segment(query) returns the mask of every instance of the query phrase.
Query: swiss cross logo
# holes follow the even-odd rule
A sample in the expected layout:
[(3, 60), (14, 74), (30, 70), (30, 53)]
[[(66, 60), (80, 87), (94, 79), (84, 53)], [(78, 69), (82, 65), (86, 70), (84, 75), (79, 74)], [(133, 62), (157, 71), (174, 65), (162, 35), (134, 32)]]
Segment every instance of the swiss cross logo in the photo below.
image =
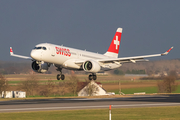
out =
[(118, 36), (116, 36), (116, 40), (114, 40), (114, 44), (116, 45), (116, 51), (118, 49), (118, 45), (120, 45), (120, 42), (118, 40)]
[(120, 32), (116, 32), (109, 47), (108, 52), (117, 53), (118, 55), (120, 43), (121, 36), (121, 33)]

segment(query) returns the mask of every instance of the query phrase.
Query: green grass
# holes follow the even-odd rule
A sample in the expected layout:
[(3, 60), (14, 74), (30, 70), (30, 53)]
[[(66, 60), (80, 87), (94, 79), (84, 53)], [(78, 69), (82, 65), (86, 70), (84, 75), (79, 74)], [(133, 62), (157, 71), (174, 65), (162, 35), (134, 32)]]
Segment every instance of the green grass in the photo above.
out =
[(8, 81), (9, 84), (17, 84), (21, 82), (22, 81)]
[(178, 85), (177, 90), (171, 93), (180, 93), (180, 85)]
[[(121, 93), (122, 92), (125, 94), (132, 94), (141, 92), (145, 92), (148, 93), (146, 94), (157, 93), (158, 89), (157, 91), (157, 87), (145, 87), (143, 88), (131, 88), (121, 89)], [(119, 94), (119, 90), (112, 90), (107, 92), (115, 92), (115, 94)]]
[[(58, 119), (65, 120), (108, 120), (109, 118), (109, 112), (108, 108), (107, 109), (103, 109), (83, 110), (78, 110), (52, 111), (31, 112), (26, 112), (6, 113), (0, 113), (0, 119), (5, 120), (54, 120)], [(150, 120), (167, 120), (171, 119), (175, 120), (179, 120), (180, 116), (179, 111), (180, 111), (180, 107), (178, 106), (174, 106), (176, 107), (161, 107), (141, 108), (124, 108), (116, 109), (112, 108), (112, 120), (145, 120), (143, 119)]]
[[(131, 88), (121, 89), (121, 93), (122, 92), (125, 94), (132, 94), (142, 92), (146, 92), (147, 94), (158, 93), (158, 88), (156, 87), (142, 87), (140, 88)], [(177, 90), (171, 93), (180, 93), (180, 85), (178, 85)], [(116, 90), (107, 91), (110, 92), (115, 92), (115, 94), (119, 94), (119, 90), (116, 89)]]
[[(9, 84), (17, 84), (23, 82), (21, 81), (8, 81)], [(42, 80), (37, 82), (41, 83), (45, 83), (49, 81), (47, 80)], [(57, 81), (59, 80), (52, 80), (52, 82), (59, 83), (60, 82), (64, 82), (61, 80)]]
[[(125, 94), (132, 94), (141, 92), (152, 93), (157, 93), (158, 92), (158, 88), (156, 87), (144, 87), (140, 88), (134, 88), (122, 89), (121, 91)], [(117, 95), (119, 93), (118, 91)]]

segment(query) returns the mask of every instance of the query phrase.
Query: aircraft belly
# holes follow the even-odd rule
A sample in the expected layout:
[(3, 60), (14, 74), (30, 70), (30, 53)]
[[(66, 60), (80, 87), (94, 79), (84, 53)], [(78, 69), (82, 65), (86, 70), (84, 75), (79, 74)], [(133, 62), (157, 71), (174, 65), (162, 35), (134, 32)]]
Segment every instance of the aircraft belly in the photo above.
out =
[(54, 57), (54, 58), (52, 62), (55, 64), (57, 64), (61, 65), (66, 61), (69, 59), (70, 58), (68, 58), (64, 56), (58, 56)]
[(54, 56), (48, 55), (44, 55), (42, 61), (49, 63), (61, 65), (67, 60), (70, 59), (65, 56), (62, 56), (58, 55)]
[(70, 69), (81, 69), (81, 64), (76, 64), (76, 60), (78, 59), (70, 59), (66, 60), (63, 64), (63, 67)]

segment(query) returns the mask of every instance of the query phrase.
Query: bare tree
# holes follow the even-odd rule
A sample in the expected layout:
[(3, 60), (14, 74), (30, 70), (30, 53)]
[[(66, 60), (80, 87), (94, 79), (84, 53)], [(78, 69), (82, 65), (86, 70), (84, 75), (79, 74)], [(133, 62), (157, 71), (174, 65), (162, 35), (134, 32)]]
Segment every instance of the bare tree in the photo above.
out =
[(39, 86), (37, 77), (33, 74), (31, 75), (29, 75), (26, 80), (21, 82), (20, 85), (21, 83), (21, 88), (26, 91), (27, 95), (27, 96), (32, 95), (34, 96), (35, 89), (39, 88), (37, 87)]
[[(8, 82), (4, 76), (0, 74), (0, 94), (2, 94), (2, 91), (7, 91), (7, 90), (9, 86), (8, 87)], [(4, 93), (6, 97), (6, 92), (4, 92)]]
[(69, 79), (70, 79), (70, 82), (68, 83), (70, 91), (73, 92), (74, 97), (76, 95), (77, 95), (78, 88), (78, 84), (79, 80), (74, 73), (75, 72), (71, 72), (71, 75)]
[(48, 80), (48, 81), (41, 92), (39, 93), (42, 95), (47, 97), (51, 95), (53, 93), (53, 89), (55, 86), (52, 80)]
[(97, 86), (93, 83), (96, 83), (92, 80), (86, 87), (85, 91), (88, 93), (88, 96), (92, 96), (98, 92), (99, 92), (99, 90), (98, 86)]
[(58, 91), (59, 89), (58, 93), (61, 95), (65, 95), (66, 82), (62, 81), (63, 82), (59, 82), (58, 88), (59, 86)]
[(169, 76), (164, 77), (163, 81), (159, 82), (158, 82), (157, 86), (158, 84), (158, 92), (163, 93), (171, 93), (177, 89), (177, 83), (175, 83), (176, 77), (177, 77), (175, 73), (172, 71), (171, 74), (167, 75)]

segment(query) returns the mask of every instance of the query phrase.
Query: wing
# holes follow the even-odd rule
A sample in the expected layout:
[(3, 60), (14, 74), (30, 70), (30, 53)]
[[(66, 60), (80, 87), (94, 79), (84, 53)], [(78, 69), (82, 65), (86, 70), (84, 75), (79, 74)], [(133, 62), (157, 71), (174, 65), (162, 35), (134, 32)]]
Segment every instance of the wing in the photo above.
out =
[(27, 56), (18, 55), (13, 53), (12, 47), (10, 47), (10, 55), (16, 57), (23, 58), (24, 59), (28, 59), (32, 60), (32, 58)]
[(163, 56), (168, 54), (173, 48), (172, 46), (169, 50), (164, 53), (160, 54), (147, 55), (141, 56), (128, 57), (118, 58), (103, 59), (99, 59), (98, 61), (104, 63), (116, 63), (117, 64), (131, 62), (136, 63), (138, 61), (150, 61), (144, 58), (146, 58), (159, 56)]

